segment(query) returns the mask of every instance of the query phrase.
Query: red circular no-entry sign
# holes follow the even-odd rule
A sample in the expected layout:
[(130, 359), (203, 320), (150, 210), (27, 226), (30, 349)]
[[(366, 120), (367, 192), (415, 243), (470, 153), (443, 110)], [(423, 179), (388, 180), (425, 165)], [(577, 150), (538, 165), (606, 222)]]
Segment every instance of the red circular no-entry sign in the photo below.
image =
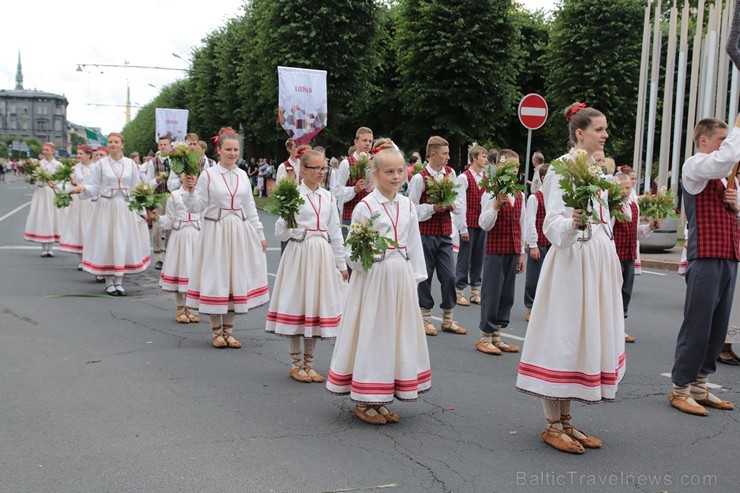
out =
[(518, 115), (521, 123), (530, 130), (536, 130), (543, 126), (547, 119), (548, 115), (548, 107), (544, 98), (538, 94), (534, 93), (530, 93), (523, 97), (518, 108)]

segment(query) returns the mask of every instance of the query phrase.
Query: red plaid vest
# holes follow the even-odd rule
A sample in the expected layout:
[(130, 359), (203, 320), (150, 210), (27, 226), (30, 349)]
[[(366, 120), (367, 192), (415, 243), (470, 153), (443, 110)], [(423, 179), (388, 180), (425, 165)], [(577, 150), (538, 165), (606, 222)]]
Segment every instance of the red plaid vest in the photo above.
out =
[[(364, 198), (369, 194), (366, 190), (361, 190), (355, 194), (354, 198), (344, 204), (343, 208), (342, 217), (343, 220), (351, 220), (353, 211), (356, 205)], [(351, 177), (351, 173), (345, 186), (354, 186), (357, 180), (355, 180)], [(354, 165), (356, 161), (353, 155), (348, 158), (349, 168), (351, 169)]]
[(518, 254), (522, 252), (521, 221), (521, 214), (523, 203), (523, 195), (520, 191), (513, 206), (510, 203), (499, 209), (497, 219), (492, 230), (488, 232), (486, 243), (486, 254)]
[(684, 200), (689, 228), (687, 243), (688, 260), (699, 258), (714, 258), (734, 260), (740, 260), (740, 236), (735, 216), (723, 203), (723, 196), (726, 188), (720, 179), (713, 179), (708, 182), (704, 190), (697, 195), (692, 195), (684, 191)]
[(466, 195), (466, 223), (469, 228), (480, 228), (479, 221), (481, 210), (481, 198), (485, 189), (478, 185), (472, 172), (468, 169), (463, 173), (467, 176), (468, 184)]
[[(170, 169), (169, 164), (165, 164), (165, 162), (158, 156), (153, 159), (153, 163), (155, 178), (160, 176), (161, 174), (166, 173), (169, 175)], [(166, 179), (158, 185), (155, 190), (155, 193), (160, 194), (165, 193), (169, 193), (167, 186), (167, 179)], [(166, 161), (169, 163), (169, 160)]]
[[(441, 213), (434, 213), (431, 218), (425, 221), (419, 222), (420, 234), (430, 236), (450, 236), (452, 233), (452, 226), (451, 215), (448, 211)], [(425, 167), (419, 174), (422, 176), (424, 188), (419, 200), (419, 204), (428, 204), (428, 197), (426, 192), (427, 188), (427, 179), (432, 177)], [(445, 166), (445, 172), (451, 177), (453, 170), (449, 167)]]
[(538, 246), (547, 247), (551, 246), (551, 243), (547, 237), (543, 234), (543, 227), (546, 211), (543, 192), (538, 190), (535, 194), (538, 204), (535, 219), (536, 230), (538, 237), (537, 241)]
[(637, 260), (637, 230), (639, 222), (639, 211), (636, 203), (632, 202), (630, 204), (632, 219), (629, 221), (616, 221), (613, 232), (613, 234), (616, 250), (620, 261), (624, 262)]

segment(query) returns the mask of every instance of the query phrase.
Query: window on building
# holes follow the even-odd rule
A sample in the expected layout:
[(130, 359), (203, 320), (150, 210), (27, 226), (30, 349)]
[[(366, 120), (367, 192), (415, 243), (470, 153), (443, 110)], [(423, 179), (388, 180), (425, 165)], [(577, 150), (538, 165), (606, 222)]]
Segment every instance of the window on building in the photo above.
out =
[(29, 128), (29, 123), (27, 120), (23, 120), (22, 122), (21, 120), (21, 130), (28, 130)]
[(11, 115), (15, 115), (17, 112), (17, 108), (15, 104), (11, 104), (10, 106), (9, 104), (9, 114)]
[(28, 115), (28, 107), (25, 107), (25, 106), (21, 108), (21, 114), (24, 115)]
[(11, 130), (15, 130), (17, 127), (17, 122), (15, 119), (11, 119), (9, 123), (9, 127)]
[(62, 131), (62, 121), (60, 120), (56, 120), (54, 123), (54, 127), (55, 131), (59, 132)]
[(55, 147), (60, 148), (62, 147), (62, 138), (58, 136), (54, 138)]
[(49, 107), (45, 105), (41, 105), (37, 106), (37, 114), (40, 115), (48, 115), (49, 113)]
[(39, 131), (47, 131), (48, 129), (48, 122), (45, 120), (40, 120), (38, 121), (37, 122), (37, 128), (35, 128)]
[(55, 114), (58, 115), (63, 115), (64, 113), (64, 106), (62, 105), (57, 105), (55, 110)]

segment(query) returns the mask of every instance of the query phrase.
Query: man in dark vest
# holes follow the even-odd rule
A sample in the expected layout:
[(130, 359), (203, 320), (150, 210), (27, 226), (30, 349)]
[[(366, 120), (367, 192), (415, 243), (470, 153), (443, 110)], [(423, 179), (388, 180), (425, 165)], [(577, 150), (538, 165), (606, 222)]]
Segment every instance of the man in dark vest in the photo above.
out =
[[(155, 188), (156, 193), (169, 193), (167, 182), (170, 175), (170, 170), (169, 159), (163, 156), (171, 152), (171, 139), (166, 135), (162, 135), (158, 141), (158, 154), (150, 162), (148, 177), (149, 177), (151, 186)], [(152, 246), (156, 259), (155, 268), (161, 271), (163, 263), (163, 258), (166, 248), (166, 237), (158, 222), (154, 222), (152, 226)], [(160, 215), (164, 215), (164, 209), (158, 210)]]
[(678, 336), (672, 373), (673, 391), (669, 396), (669, 402), (675, 408), (686, 413), (703, 416), (708, 414), (707, 407), (725, 410), (733, 409), (734, 405), (710, 393), (707, 386), (708, 375), (713, 373), (726, 336), (736, 281), (737, 264), (740, 259), (740, 230), (737, 223), (740, 210), (734, 173), (728, 185), (727, 178), (740, 158), (740, 116), (729, 134), (726, 123), (710, 117), (699, 121), (693, 134), (697, 152), (684, 163), (682, 170), (683, 195), (689, 230), (686, 241), (688, 264), (685, 277), (687, 285), (684, 310), (684, 320)]

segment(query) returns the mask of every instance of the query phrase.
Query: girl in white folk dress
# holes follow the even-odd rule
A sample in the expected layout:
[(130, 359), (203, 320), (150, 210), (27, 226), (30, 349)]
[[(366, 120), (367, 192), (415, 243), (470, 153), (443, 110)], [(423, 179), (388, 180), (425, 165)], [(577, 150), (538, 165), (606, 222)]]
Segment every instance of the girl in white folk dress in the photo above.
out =
[[(296, 217), (297, 228), (287, 228), (284, 219), (280, 218), (276, 221), (275, 234), (279, 241), (288, 243), (281, 258), (267, 315), (266, 331), (288, 337), (289, 351), (291, 358), (290, 377), (301, 382), (324, 382), (324, 377), (313, 368), (314, 349), (317, 339), (336, 339), (341, 318), (342, 285), (349, 277), (346, 263), (339, 217), (335, 201), (331, 193), (320, 186), (327, 169), (323, 152), (310, 150), (302, 154), (300, 161), (302, 182), (298, 187), (304, 203)], [(302, 365), (300, 346), (301, 338), (304, 348)]]
[[(174, 293), (176, 308), (175, 320), (179, 323), (195, 323), (200, 322), (199, 318), (185, 307), (185, 302), (194, 247), (200, 233), (201, 227), (200, 215), (188, 212), (187, 207), (184, 202), (183, 195), (194, 190), (183, 187), (172, 192), (166, 203), (165, 210), (165, 215), (159, 218), (160, 228), (164, 231), (170, 231), (167, 250), (160, 276), (160, 287), (165, 291)], [(181, 175), (180, 182), (185, 178)]]
[(235, 315), (247, 313), (251, 309), (266, 304), (269, 300), (265, 251), (267, 246), (247, 174), (235, 165), (240, 155), (239, 136), (231, 129), (221, 129), (217, 143), (217, 150), (220, 157), (220, 163), (203, 171), (197, 179), (193, 176), (184, 177), (183, 186), (193, 191), (182, 194), (189, 213), (202, 213), (203, 225), (194, 248), (187, 293), (186, 306), (209, 316), (213, 335), (212, 345), (217, 348), (240, 348), (242, 343), (233, 336)]
[(81, 199), (97, 199), (90, 207), (85, 231), (82, 255), (82, 266), (83, 270), (97, 276), (104, 276), (106, 285), (105, 292), (112, 296), (127, 296), (123, 284), (123, 275), (141, 273), (148, 268), (150, 261), (150, 244), (148, 230), (143, 211), (131, 211), (128, 207), (128, 196), (140, 181), (139, 169), (134, 161), (123, 156), (124, 137), (118, 133), (111, 133), (108, 137), (108, 147), (109, 155), (95, 162), (86, 181), (73, 189), (71, 193), (79, 193)]
[[(78, 270), (82, 271), (82, 257), (85, 231), (87, 227), (87, 218), (93, 202), (82, 200), (78, 197), (73, 197), (72, 202), (67, 209), (61, 227), (61, 236), (59, 246), (60, 251), (77, 254), (79, 258)], [(64, 189), (70, 189), (87, 182), (92, 171), (92, 148), (81, 144), (77, 149), (77, 154), (79, 161), (75, 166), (71, 181)]]
[[(397, 243), (399, 248), (389, 248), (366, 273), (360, 262), (349, 262), (354, 271), (350, 280), (348, 297), (345, 303), (326, 388), (331, 393), (349, 396), (356, 404), (354, 414), (363, 421), (373, 424), (396, 423), (400, 417), (386, 407), (395, 397), (403, 401), (415, 401), (419, 394), (431, 388), (431, 373), (426, 338), (418, 305), (417, 285), (426, 279), (427, 274), (415, 207), (408, 198), (398, 193), (406, 172), (403, 156), (397, 150), (384, 150), (375, 155), (372, 166), (375, 189), (354, 208), (352, 222), (363, 224), (376, 215), (373, 228)], [(351, 248), (347, 247), (347, 257), (351, 256)]]
[[(602, 208), (595, 200), (591, 202), (604, 224), (590, 224), (592, 232), (590, 239), (578, 229), (581, 211), (565, 207), (559, 177), (551, 167), (542, 185), (547, 209), (542, 231), (553, 244), (544, 261), (518, 370), (517, 389), (542, 398), (547, 427), (541, 434), (544, 441), (559, 450), (571, 453), (583, 453), (585, 448), (599, 448), (601, 441), (578, 430), (571, 423), (570, 409), (572, 400), (590, 403), (613, 400), (625, 370), (624, 333), (624, 317), (621, 295), (621, 269), (612, 238), (608, 208)], [(569, 159), (580, 149), (590, 154), (603, 150), (608, 134), (606, 117), (597, 110), (575, 103), (566, 110), (571, 140), (575, 147), (562, 158)]]
[[(54, 183), (37, 181), (35, 185), (35, 189), (32, 196), (30, 208), (24, 231), (24, 240), (41, 244), (41, 257), (55, 257), (52, 247), (55, 241), (59, 241), (60, 237), (59, 230), (59, 211), (55, 205)], [(55, 145), (50, 142), (45, 142), (42, 146), (42, 153), (44, 157), (40, 162), (40, 166), (50, 175), (63, 166), (60, 162), (54, 159)]]

